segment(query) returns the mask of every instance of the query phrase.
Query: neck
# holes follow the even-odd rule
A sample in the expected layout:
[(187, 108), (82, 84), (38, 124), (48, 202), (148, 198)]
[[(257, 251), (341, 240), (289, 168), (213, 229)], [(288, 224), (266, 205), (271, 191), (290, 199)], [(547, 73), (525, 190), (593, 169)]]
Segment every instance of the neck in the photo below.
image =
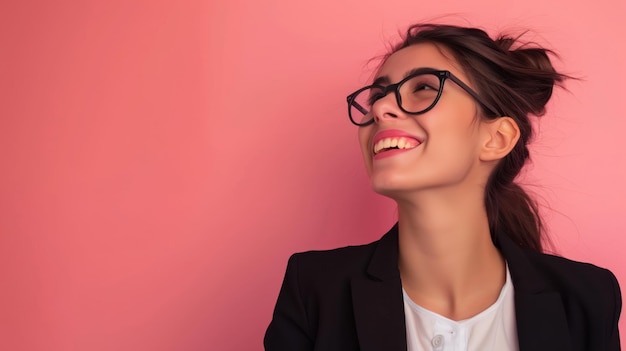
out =
[(482, 192), (477, 190), (476, 194), (463, 197), (434, 193), (424, 193), (413, 199), (405, 199), (398, 201), (399, 220), (399, 266), (403, 286), (413, 301), (433, 311), (453, 319), (465, 319), (485, 309), (496, 300), (505, 280), (505, 262), (491, 238), (485, 206), (475, 206), (483, 203)]

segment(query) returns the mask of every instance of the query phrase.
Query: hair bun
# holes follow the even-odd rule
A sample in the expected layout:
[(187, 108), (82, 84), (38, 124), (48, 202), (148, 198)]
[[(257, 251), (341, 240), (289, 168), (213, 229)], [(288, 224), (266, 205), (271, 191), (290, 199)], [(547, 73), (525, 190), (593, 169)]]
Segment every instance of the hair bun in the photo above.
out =
[(525, 101), (533, 103), (529, 107), (532, 114), (539, 116), (545, 114), (545, 106), (552, 94), (554, 86), (557, 82), (561, 82), (565, 76), (558, 73), (553, 66), (549, 56), (549, 54), (556, 56), (553, 51), (526, 43), (520, 42), (519, 37), (515, 38), (507, 36), (500, 36), (495, 41), (496, 45), (515, 63), (515, 69), (511, 69), (510, 72), (515, 72), (515, 79), (518, 83), (517, 90), (526, 97)]

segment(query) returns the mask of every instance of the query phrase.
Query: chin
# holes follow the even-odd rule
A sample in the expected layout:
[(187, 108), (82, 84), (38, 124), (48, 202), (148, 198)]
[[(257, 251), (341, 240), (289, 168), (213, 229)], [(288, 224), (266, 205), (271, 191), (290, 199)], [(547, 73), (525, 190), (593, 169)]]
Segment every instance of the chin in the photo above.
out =
[(415, 184), (415, 180), (409, 179), (396, 175), (390, 176), (388, 175), (384, 176), (380, 174), (374, 174), (371, 179), (371, 184), (372, 188), (375, 192), (385, 196), (395, 197), (392, 195), (414, 190), (420, 187)]
[(394, 172), (374, 172), (370, 179), (372, 189), (378, 194), (395, 199), (399, 199), (404, 197), (408, 194), (415, 194), (421, 191), (439, 189), (444, 189), (450, 187), (455, 187), (463, 183), (463, 177), (453, 177), (448, 174), (444, 175), (431, 173), (423, 173), (419, 175), (412, 172), (410, 174)]

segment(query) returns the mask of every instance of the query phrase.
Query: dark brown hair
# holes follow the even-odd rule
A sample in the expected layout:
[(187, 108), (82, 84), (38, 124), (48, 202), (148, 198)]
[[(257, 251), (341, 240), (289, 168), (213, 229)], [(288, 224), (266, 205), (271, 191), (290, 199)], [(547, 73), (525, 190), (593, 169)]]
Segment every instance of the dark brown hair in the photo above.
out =
[[(435, 24), (417, 24), (409, 28), (403, 41), (394, 47), (389, 55), (405, 47), (421, 43), (432, 43), (450, 52), (463, 69), (480, 95), (496, 108), (499, 115), (512, 117), (520, 128), (520, 138), (510, 153), (500, 161), (490, 176), (485, 189), (485, 204), (492, 238), (496, 243), (497, 235), (507, 235), (521, 247), (542, 252), (542, 235), (543, 227), (536, 202), (514, 181), (529, 157), (528, 144), (533, 134), (533, 129), (529, 119), (529, 114), (540, 116), (545, 113), (545, 106), (552, 94), (554, 85), (569, 77), (556, 71), (553, 67), (548, 54), (555, 54), (551, 51), (536, 45), (520, 43), (518, 37), (500, 36), (494, 40), (482, 29)], [(499, 117), (483, 110), (484, 117), (492, 119)]]

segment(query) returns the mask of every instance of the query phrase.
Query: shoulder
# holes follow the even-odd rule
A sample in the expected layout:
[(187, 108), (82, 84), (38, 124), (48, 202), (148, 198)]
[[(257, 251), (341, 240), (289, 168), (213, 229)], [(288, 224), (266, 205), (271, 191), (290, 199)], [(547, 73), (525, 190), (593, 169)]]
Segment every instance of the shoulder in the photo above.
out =
[(614, 274), (610, 271), (592, 264), (575, 261), (561, 257), (552, 255), (527, 252), (527, 256), (532, 265), (542, 274), (548, 289), (553, 289), (558, 292), (568, 319), (569, 328), (572, 335), (587, 335), (594, 345), (608, 345), (605, 349), (618, 350), (620, 342), (618, 324), (622, 306), (622, 299), (619, 284)]
[(289, 260), (288, 266), (292, 266), (298, 270), (300, 276), (304, 276), (313, 279), (316, 277), (322, 277), (326, 280), (332, 277), (345, 277), (354, 275), (365, 271), (379, 240), (368, 244), (354, 246), (349, 246), (328, 250), (321, 250), (302, 252), (293, 254)]
[(574, 291), (582, 291), (593, 290), (599, 287), (604, 287), (611, 290), (619, 288), (617, 280), (612, 272), (604, 268), (588, 263), (576, 261), (555, 255), (526, 251), (526, 255), (533, 266), (539, 271), (554, 285), (570, 287)]
[(588, 316), (595, 316), (604, 320), (611, 319), (616, 321), (619, 317), (621, 310), (622, 302), (620, 286), (614, 274), (607, 269), (588, 263), (576, 261), (558, 256), (527, 251), (526, 255), (533, 266), (542, 276), (548, 288), (558, 291), (567, 309), (583, 309)]
[(617, 278), (608, 270), (589, 263), (579, 262), (559, 256), (534, 251), (522, 248), (514, 243), (506, 235), (499, 236), (498, 244), (509, 265), (515, 289), (523, 292), (534, 293), (551, 291), (558, 292), (564, 297), (569, 297), (573, 299), (592, 300), (598, 300), (609, 295), (616, 294), (615, 299), (620, 301), (621, 297)]
[(366, 245), (350, 246), (329, 250), (304, 252), (293, 254), (290, 258), (271, 322), (266, 333), (265, 344), (267, 349), (286, 350), (311, 350), (315, 347), (323, 349), (353, 349), (352, 342), (356, 340), (356, 331), (352, 300), (352, 282), (367, 275), (367, 271), (381, 241), (379, 240)]

